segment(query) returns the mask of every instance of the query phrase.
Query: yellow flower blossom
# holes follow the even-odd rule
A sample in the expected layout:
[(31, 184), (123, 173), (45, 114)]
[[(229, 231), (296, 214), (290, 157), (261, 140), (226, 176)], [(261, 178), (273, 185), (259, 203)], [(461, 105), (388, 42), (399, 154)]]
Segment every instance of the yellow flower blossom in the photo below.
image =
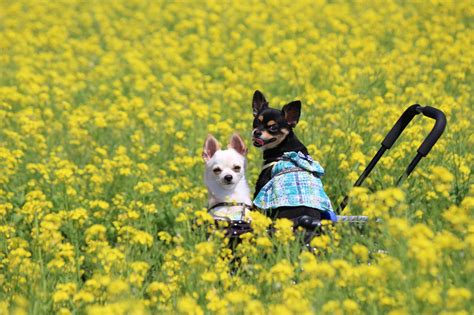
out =
[(352, 246), (352, 251), (356, 256), (359, 259), (364, 262), (368, 260), (369, 251), (368, 251), (367, 247), (364, 246), (359, 244), (356, 244)]
[(177, 310), (179, 314), (198, 315), (204, 314), (204, 313), (200, 307), (192, 297), (188, 296), (179, 299), (177, 305)]
[(252, 213), (252, 218), (251, 225), (253, 230), (255, 234), (262, 234), (266, 232), (268, 228), (271, 223), (271, 221), (268, 217), (263, 214), (259, 212), (256, 211)]
[(266, 276), (266, 279), (268, 282), (279, 283), (281, 284), (289, 282), (289, 280), (293, 277), (294, 273), (293, 267), (288, 261), (284, 260), (282, 260), (271, 268), (270, 268), (269, 272)]
[(467, 302), (471, 299), (472, 295), (471, 291), (469, 289), (465, 288), (449, 288), (447, 292), (447, 307), (450, 309), (461, 307), (463, 307), (465, 302)]
[(295, 239), (295, 237), (293, 231), (293, 222), (287, 219), (277, 219), (275, 223), (275, 237), (278, 241), (282, 243), (286, 243)]

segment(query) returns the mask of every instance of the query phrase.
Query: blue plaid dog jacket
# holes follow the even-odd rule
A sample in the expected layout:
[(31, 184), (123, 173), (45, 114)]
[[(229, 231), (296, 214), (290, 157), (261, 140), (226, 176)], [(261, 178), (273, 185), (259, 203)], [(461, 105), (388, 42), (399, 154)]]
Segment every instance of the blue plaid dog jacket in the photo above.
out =
[(274, 164), (271, 173), (271, 179), (260, 191), (253, 202), (257, 208), (264, 210), (290, 206), (305, 206), (318, 209), (327, 213), (329, 219), (335, 220), (335, 215), (329, 199), (323, 188), (321, 178), (324, 174), (324, 170), (318, 162), (314, 161), (311, 157), (300, 152), (286, 152), (279, 161)]

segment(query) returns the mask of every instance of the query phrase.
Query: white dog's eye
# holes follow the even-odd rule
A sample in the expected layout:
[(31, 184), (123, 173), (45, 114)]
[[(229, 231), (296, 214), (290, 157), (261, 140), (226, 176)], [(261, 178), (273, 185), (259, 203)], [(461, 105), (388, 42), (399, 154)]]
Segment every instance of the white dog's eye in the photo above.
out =
[(241, 168), (241, 166), (237, 165), (236, 164), (233, 168), (234, 171), (236, 172), (240, 172)]
[(216, 168), (214, 168), (213, 171), (215, 174), (219, 174), (223, 171), (218, 167)]

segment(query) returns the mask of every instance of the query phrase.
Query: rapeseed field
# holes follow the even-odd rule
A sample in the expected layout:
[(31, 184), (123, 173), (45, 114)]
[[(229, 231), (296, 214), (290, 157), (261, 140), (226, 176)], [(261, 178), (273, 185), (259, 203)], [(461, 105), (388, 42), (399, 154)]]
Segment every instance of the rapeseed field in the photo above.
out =
[[(474, 7), (470, 1), (330, 1), (318, 0), (270, 1), (162, 1), (128, 0), (78, 1), (0, 0), (0, 313), (5, 314), (407, 314), (472, 314), (474, 310), (474, 187), (472, 176), (474, 138), (473, 123)], [(202, 177), (205, 168), (200, 155), (206, 134), (213, 133), (222, 143), (237, 130), (251, 147), (252, 112), (251, 97), (256, 88), (264, 92), (274, 108), (300, 98), (303, 114), (295, 132), (325, 169), (324, 186), (335, 207), (350, 190), (352, 199), (344, 213), (374, 218), (365, 226), (342, 224), (324, 226), (325, 234), (313, 240), (314, 254), (303, 247), (298, 233), (293, 235), (287, 221), (278, 220), (273, 238), (265, 231), (270, 219), (254, 214), (254, 233), (245, 235), (240, 246), (231, 252), (221, 232), (209, 233), (207, 224), (212, 221), (206, 210), (207, 192)], [(400, 188), (394, 184), (435, 122), (417, 116), (361, 188), (350, 188), (380, 146), (380, 142), (404, 110), (413, 103), (437, 107), (447, 115), (447, 129), (437, 144)], [(262, 163), (261, 151), (249, 148), (247, 177), (253, 188)]]

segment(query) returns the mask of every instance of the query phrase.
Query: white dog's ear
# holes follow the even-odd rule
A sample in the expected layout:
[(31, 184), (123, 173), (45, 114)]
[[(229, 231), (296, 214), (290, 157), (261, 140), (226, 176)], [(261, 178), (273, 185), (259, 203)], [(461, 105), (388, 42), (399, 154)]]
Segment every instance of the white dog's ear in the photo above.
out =
[(243, 140), (238, 133), (234, 133), (231, 138), (229, 143), (228, 148), (231, 148), (235, 150), (240, 154), (244, 156), (247, 154), (248, 150)]
[(206, 162), (210, 160), (215, 153), (216, 151), (220, 150), (220, 145), (216, 139), (210, 134), (206, 138), (203, 149), (202, 157)]

